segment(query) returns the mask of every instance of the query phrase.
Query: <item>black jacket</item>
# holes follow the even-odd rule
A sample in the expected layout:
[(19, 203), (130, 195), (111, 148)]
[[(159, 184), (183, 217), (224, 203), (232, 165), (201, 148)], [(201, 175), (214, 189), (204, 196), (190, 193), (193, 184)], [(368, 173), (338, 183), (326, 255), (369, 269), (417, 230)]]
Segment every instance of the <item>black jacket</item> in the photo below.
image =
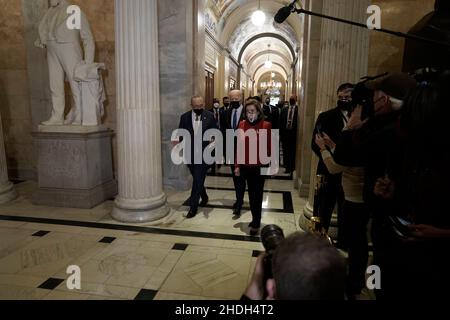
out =
[[(194, 130), (192, 122), (192, 110), (187, 112), (181, 116), (179, 125), (179, 129), (184, 129), (190, 132), (191, 139), (191, 158), (192, 164), (194, 159)], [(210, 129), (218, 129), (214, 117), (212, 113), (205, 110), (201, 116), (202, 126), (202, 140), (203, 140), (203, 136), (206, 131)], [(207, 141), (203, 141), (202, 144), (202, 151), (204, 151), (206, 147), (211, 143)]]
[(317, 119), (313, 134), (312, 141), (312, 149), (315, 154), (319, 157), (319, 162), (317, 170), (317, 174), (331, 176), (324, 162), (323, 161), (320, 149), (315, 142), (315, 138), (319, 131), (322, 133), (326, 133), (335, 143), (338, 143), (344, 126), (344, 116), (339, 108), (335, 108), (328, 111), (321, 113)]

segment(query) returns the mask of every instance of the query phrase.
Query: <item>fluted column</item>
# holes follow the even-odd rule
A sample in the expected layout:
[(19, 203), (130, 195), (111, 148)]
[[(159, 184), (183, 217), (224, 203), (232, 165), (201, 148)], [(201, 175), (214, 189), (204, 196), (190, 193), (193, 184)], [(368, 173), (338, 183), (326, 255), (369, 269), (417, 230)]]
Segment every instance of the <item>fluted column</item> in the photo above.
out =
[[(327, 20), (322, 20), (321, 34), (320, 39), (320, 53), (316, 91), (315, 120), (320, 113), (328, 110), (336, 105), (336, 90), (339, 85), (345, 82), (358, 82), (360, 78), (367, 75), (368, 69), (369, 39), (370, 31), (357, 27), (347, 25)], [(370, 0), (323, 0), (323, 13), (328, 15), (364, 23), (367, 18), (366, 12), (367, 8), (370, 4)], [(311, 161), (311, 171), (309, 197), (308, 202), (304, 211), (304, 215), (300, 220), (300, 226), (305, 227), (307, 220), (312, 216), (312, 212), (314, 197), (314, 191), (316, 176), (317, 157), (313, 153)], [(310, 141), (305, 141), (305, 143), (310, 143)]]
[(12, 183), (9, 181), (8, 174), (6, 157), (5, 153), (5, 149), (2, 124), (1, 113), (0, 116), (0, 204), (8, 202), (16, 198), (17, 194)]
[(153, 0), (135, 0), (131, 1), (115, 0), (117, 93), (118, 159), (118, 172), (119, 194), (116, 200), (112, 215), (117, 220), (127, 222), (146, 222), (158, 220), (168, 214), (169, 209), (166, 205), (166, 196), (163, 191), (162, 174), (160, 118), (159, 66), (158, 51), (158, 29), (157, 2)]

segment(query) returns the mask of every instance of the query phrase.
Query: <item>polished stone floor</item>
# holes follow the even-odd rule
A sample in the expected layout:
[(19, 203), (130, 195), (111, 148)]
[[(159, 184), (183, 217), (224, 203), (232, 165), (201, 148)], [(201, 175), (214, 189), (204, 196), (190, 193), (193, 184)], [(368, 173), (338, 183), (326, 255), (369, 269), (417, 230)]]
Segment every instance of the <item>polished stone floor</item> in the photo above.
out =
[[(184, 204), (190, 192), (167, 192), (171, 213), (161, 224), (130, 225), (116, 222), (109, 215), (114, 202), (108, 201), (91, 210), (46, 207), (32, 205), (30, 200), (37, 183), (28, 181), (15, 184), (20, 197), (13, 202), (0, 206), (0, 299), (69, 299), (86, 300), (109, 299), (185, 299), (189, 300), (206, 299), (239, 299), (252, 275), (257, 254), (263, 249), (258, 237), (249, 237), (248, 223), (252, 220), (250, 212), (245, 209), (241, 218), (233, 221), (230, 207), (234, 204), (233, 182), (226, 167), (215, 175), (207, 177), (206, 184), (211, 203), (205, 208), (200, 208), (199, 213), (194, 219), (188, 220), (184, 217), (188, 210)], [(280, 176), (265, 182), (263, 225), (276, 224), (283, 228), (287, 235), (298, 230), (298, 221), (306, 201), (300, 198), (288, 176)], [(79, 266), (81, 271), (81, 290), (68, 290), (67, 285), (67, 268), (72, 265)], [(248, 207), (248, 198), (244, 207)]]

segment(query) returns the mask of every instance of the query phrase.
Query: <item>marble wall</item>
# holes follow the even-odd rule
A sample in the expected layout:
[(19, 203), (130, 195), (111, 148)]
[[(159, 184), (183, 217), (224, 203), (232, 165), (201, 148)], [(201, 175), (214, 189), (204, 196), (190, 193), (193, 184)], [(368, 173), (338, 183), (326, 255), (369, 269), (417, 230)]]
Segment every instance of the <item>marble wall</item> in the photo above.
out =
[[(403, 32), (407, 32), (424, 16), (434, 10), (434, 0), (373, 0), (372, 3), (380, 6), (382, 13), (382, 28)], [(370, 39), (369, 66), (369, 74), (375, 75), (390, 71), (401, 71), (402, 67), (404, 46), (405, 42), (404, 39), (390, 35), (377, 32), (371, 32)]]
[[(3, 119), (5, 140), (10, 178), (27, 179), (36, 179), (36, 164), (34, 148), (31, 132), (35, 130), (40, 122), (47, 119), (51, 110), (49, 95), (46, 55), (46, 51), (35, 48), (33, 44), (37, 36), (37, 24), (47, 8), (47, 0), (0, 0), (0, 38), (2, 42), (0, 49), (0, 108)], [(106, 63), (105, 85), (107, 94), (106, 113), (104, 121), (107, 126), (115, 130), (116, 126), (115, 113), (115, 71), (114, 48), (114, 2), (109, 0), (72, 0), (71, 3), (78, 5), (87, 14), (96, 42), (96, 61)]]
[(21, 0), (0, 0), (0, 37), (1, 41), (0, 52), (0, 111), (2, 115), (6, 153), (9, 172), (11, 178), (33, 178), (35, 163), (33, 155), (33, 143), (31, 135), (31, 120), (29, 94), (29, 89), (27, 83), (27, 59), (25, 41), (25, 35), (22, 12)]

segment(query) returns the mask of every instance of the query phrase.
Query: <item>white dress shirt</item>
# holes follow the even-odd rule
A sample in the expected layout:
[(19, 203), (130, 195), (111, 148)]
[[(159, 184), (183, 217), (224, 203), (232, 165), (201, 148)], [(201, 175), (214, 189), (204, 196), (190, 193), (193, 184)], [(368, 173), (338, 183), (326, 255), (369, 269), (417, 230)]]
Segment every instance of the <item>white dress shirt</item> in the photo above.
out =
[(237, 113), (237, 121), (236, 128), (238, 128), (241, 117), (242, 111), (243, 111), (243, 107), (241, 104), (240, 107), (237, 109), (233, 109), (232, 113), (231, 122), (232, 127), (233, 125), (233, 121), (235, 113)]

